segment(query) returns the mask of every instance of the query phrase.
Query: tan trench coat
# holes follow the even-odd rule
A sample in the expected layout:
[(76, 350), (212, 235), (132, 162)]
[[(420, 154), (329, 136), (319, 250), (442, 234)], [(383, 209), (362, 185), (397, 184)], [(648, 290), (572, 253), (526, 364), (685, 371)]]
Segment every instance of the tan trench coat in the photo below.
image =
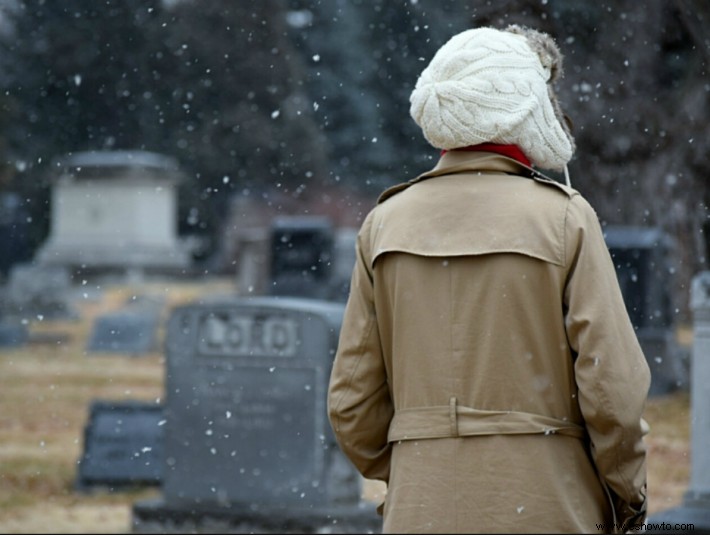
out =
[(641, 522), (646, 510), (646, 454), (642, 436), (649, 431), (642, 417), (651, 375), (631, 325), (596, 214), (579, 193), (545, 177), (530, 178), (530, 170), (508, 158), (490, 153), (457, 151), (445, 153), (433, 171), (386, 191), (364, 222), (358, 235), (357, 258), (328, 394), (329, 417), (340, 446), (365, 477), (387, 482), (383, 530), (387, 532), (577, 532), (600, 533), (614, 530), (613, 522)]

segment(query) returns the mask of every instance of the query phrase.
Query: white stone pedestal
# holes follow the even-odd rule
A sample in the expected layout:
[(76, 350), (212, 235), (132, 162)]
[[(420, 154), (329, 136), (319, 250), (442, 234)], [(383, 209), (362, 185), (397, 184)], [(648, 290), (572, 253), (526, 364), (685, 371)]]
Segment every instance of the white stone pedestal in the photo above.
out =
[(88, 268), (115, 268), (127, 270), (186, 268), (191, 264), (190, 252), (180, 242), (177, 232), (177, 185), (183, 177), (176, 160), (166, 156), (142, 151), (100, 151), (74, 154), (58, 160), (52, 168), (56, 174), (52, 188), (50, 236), (37, 253), (36, 261), (41, 264)]

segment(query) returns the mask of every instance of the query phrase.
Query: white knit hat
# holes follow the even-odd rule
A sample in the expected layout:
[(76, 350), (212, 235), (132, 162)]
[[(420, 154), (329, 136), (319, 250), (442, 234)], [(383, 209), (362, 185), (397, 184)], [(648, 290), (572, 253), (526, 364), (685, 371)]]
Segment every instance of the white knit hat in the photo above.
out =
[(454, 149), (487, 142), (517, 145), (536, 166), (561, 172), (575, 151), (575, 144), (553, 92), (552, 84), (562, 74), (562, 56), (553, 39), (545, 33), (512, 25), (504, 30), (483, 27), (465, 31), (454, 36), (438, 50), (428, 66), (422, 72), (410, 97), (410, 113), (431, 145), (441, 149)]

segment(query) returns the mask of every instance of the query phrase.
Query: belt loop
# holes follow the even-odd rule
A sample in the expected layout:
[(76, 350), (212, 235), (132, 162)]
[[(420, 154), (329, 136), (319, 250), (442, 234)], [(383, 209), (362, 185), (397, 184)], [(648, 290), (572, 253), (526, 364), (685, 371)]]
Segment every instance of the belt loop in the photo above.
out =
[(449, 405), (449, 418), (450, 428), (452, 436), (457, 437), (459, 436), (458, 430), (457, 417), (457, 401), (456, 397), (451, 397)]

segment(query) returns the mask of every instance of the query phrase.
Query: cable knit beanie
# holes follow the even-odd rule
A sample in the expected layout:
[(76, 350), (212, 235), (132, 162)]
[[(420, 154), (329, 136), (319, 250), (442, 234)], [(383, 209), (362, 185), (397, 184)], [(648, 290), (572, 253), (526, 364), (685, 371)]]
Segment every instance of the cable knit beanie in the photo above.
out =
[(554, 81), (562, 75), (562, 56), (553, 39), (547, 34), (527, 28), (513, 25), (503, 30), (484, 27), (465, 31), (454, 36), (437, 51), (430, 63), (421, 74), (410, 97), (410, 113), (430, 144), (441, 149), (454, 149), (486, 142), (517, 145), (536, 166), (561, 172), (575, 151), (575, 143), (564, 119), (552, 87)]

